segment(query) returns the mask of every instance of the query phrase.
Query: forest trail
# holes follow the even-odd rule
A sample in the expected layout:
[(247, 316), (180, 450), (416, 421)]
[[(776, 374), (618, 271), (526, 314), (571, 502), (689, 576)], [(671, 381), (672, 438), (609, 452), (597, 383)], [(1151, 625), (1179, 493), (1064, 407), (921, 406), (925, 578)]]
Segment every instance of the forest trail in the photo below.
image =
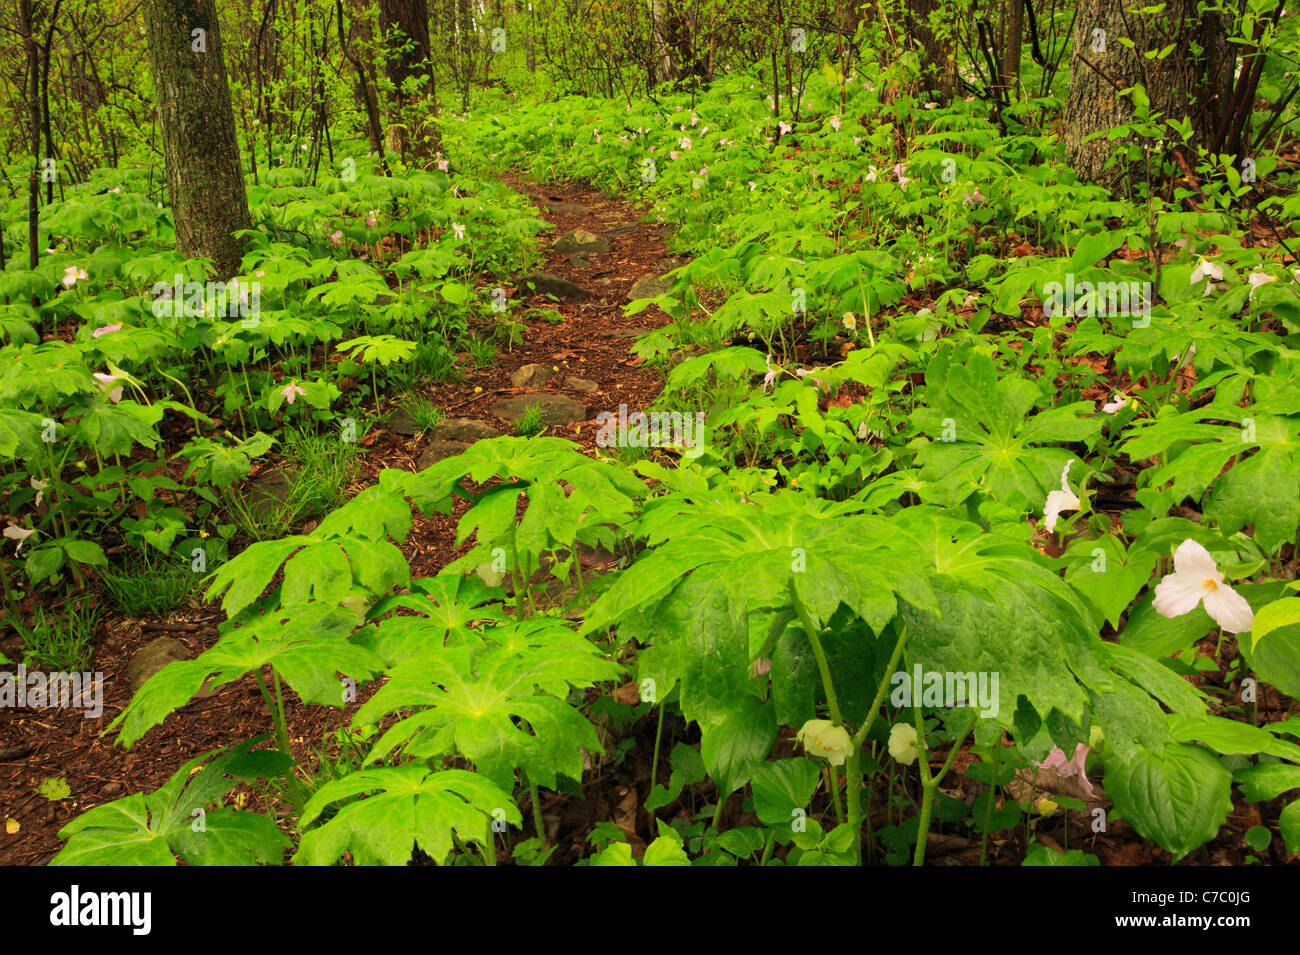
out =
[[(506, 293), (526, 306), (513, 314), (523, 325), (521, 340), (481, 369), (467, 352), (457, 357), (463, 380), (426, 387), (421, 391), (448, 416), (430, 432), (421, 432), (408, 417), (391, 413), (364, 437), (360, 471), (347, 496), (375, 483), (382, 468), (419, 469), (461, 450), (478, 438), (513, 433), (509, 410), (538, 400), (583, 413), (548, 425), (542, 434), (564, 438), (589, 448), (595, 445), (597, 414), (627, 404), (629, 411), (647, 407), (659, 394), (663, 378), (630, 355), (637, 334), (670, 321), (662, 311), (652, 307), (630, 319), (621, 310), (633, 285), (646, 275), (657, 276), (681, 263), (667, 257), (661, 226), (643, 222), (633, 205), (578, 185), (540, 185), (506, 174), (504, 182), (530, 198), (553, 228), (537, 237), (544, 261), (534, 270), (580, 287), (584, 294), (558, 302), (522, 285)], [(270, 713), (250, 675), (178, 709), (127, 751), (99, 734), (125, 707), (132, 695), (131, 675), (149, 660), (157, 667), (176, 659), (191, 659), (215, 644), (224, 615), (214, 605), (196, 604), (160, 618), (135, 618), (115, 611), (104, 619), (95, 651), (95, 668), (104, 673), (103, 713), (98, 719), (84, 719), (79, 709), (47, 710), (12, 722), (0, 755), (0, 765), (22, 769), (0, 782), (0, 803), (24, 818), (24, 840), (0, 855), (0, 865), (43, 865), (63, 847), (57, 831), (86, 810), (136, 792), (150, 793), (162, 786), (188, 759), (270, 730)], [(324, 740), (332, 738), (374, 692), (375, 684), (358, 689), (358, 699), (342, 711), (302, 705), (287, 687), (286, 712), (290, 742), (301, 765), (313, 765)], [(632, 828), (639, 804), (600, 790), (575, 803), (582, 815), (552, 816), (554, 793), (543, 800), (549, 827), (566, 845), (561, 857), (579, 858), (590, 823), (611, 818)], [(433, 575), (470, 546), (455, 547), (456, 524), (469, 505), (461, 500), (451, 515), (418, 516), (403, 549), (414, 576)], [(15, 812), (38, 798), (24, 781), (31, 776), (66, 779), (76, 798), (49, 804), (43, 813)], [(568, 253), (553, 248), (556, 239), (579, 229), (609, 240), (608, 252)], [(538, 388), (511, 380), (530, 365), (546, 371)], [(602, 553), (583, 553), (584, 568), (605, 569)], [(630, 768), (643, 756), (648, 776), (650, 752), (631, 754)], [(595, 784), (606, 787), (619, 783), (607, 774)], [(293, 530), (309, 533), (316, 520)], [(559, 314), (563, 321), (547, 321), (546, 313)]]

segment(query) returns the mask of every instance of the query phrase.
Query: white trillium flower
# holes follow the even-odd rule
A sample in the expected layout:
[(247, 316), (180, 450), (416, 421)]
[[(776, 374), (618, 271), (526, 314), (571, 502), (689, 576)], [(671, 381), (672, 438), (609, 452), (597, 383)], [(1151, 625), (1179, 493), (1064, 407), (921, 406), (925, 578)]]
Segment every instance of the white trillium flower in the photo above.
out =
[[(1195, 285), (1207, 278), (1217, 281), (1222, 281), (1224, 277), (1224, 271), (1222, 267), (1203, 257), (1198, 257), (1198, 263), (1192, 272), (1188, 284)], [(1209, 297), (1213, 289), (1213, 282), (1207, 282), (1203, 295)]]
[(23, 543), (32, 535), (37, 532), (33, 529), (24, 528), (11, 520), (9, 524), (4, 530), (2, 535), (6, 538), (16, 540), (18, 543), (16, 550), (20, 550)]
[(48, 488), (49, 480), (42, 480), (32, 477), (30, 483), (31, 488), (37, 492), (34, 506), (39, 507), (42, 502), (44, 491)]
[(1171, 618), (1192, 612), (1203, 600), (1206, 612), (1226, 632), (1239, 633), (1250, 630), (1253, 624), (1253, 612), (1248, 602), (1230, 586), (1224, 583), (1224, 575), (1218, 568), (1211, 554), (1195, 540), (1187, 539), (1176, 550), (1174, 556), (1175, 572), (1163, 578), (1156, 587), (1153, 608), (1163, 616)]
[(1252, 298), (1255, 291), (1261, 286), (1277, 280), (1275, 276), (1262, 271), (1254, 271), (1248, 277), (1248, 282), (1252, 287), (1249, 298)]
[(1080, 500), (1069, 487), (1067, 482), (1068, 474), (1074, 459), (1070, 459), (1066, 464), (1061, 477), (1061, 490), (1049, 492), (1045, 505), (1045, 525), (1049, 533), (1054, 531), (1061, 512), (1069, 510), (1078, 510), (1081, 505)]

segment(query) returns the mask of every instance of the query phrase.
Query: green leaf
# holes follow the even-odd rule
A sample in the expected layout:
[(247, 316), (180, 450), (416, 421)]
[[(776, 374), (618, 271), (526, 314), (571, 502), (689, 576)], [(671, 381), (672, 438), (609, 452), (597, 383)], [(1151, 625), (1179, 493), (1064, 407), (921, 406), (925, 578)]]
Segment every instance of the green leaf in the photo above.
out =
[(1216, 835), (1232, 809), (1230, 794), (1232, 776), (1215, 757), (1200, 747), (1181, 743), (1165, 746), (1164, 754), (1141, 751), (1125, 762), (1113, 761), (1106, 767), (1105, 786), (1118, 812), (1142, 834), (1173, 854), (1176, 862)]
[(685, 786), (701, 782), (708, 776), (697, 748), (679, 741), (674, 747), (670, 758), (672, 769), (668, 789), (655, 784), (643, 805), (647, 812), (652, 812), (676, 800)]
[(89, 810), (62, 829), (58, 835), (68, 843), (49, 864), (63, 866), (174, 866), (176, 854), (190, 864), (221, 866), (278, 863), (290, 842), (267, 816), (224, 808), (211, 808), (213, 803), (236, 786), (236, 780), (229, 778), (231, 766), (245, 757), (250, 748), (261, 741), (260, 737), (212, 759), (200, 772), (195, 769), (213, 756), (209, 752), (184, 764), (163, 787), (151, 794), (135, 794)]
[[(409, 764), (404, 766), (364, 769), (322, 785), (304, 807), (300, 825), (306, 830), (294, 859), (295, 864), (331, 865), (348, 851), (357, 865), (406, 865), (417, 846), (442, 865), (453, 848), (453, 834), (463, 842), (485, 843), (493, 810), (503, 810), (506, 821), (518, 827), (523, 819), (508, 793), (476, 773), (457, 769), (431, 772), (425, 765)], [(317, 828), (308, 828), (329, 805), (365, 794), (367, 798), (346, 802), (329, 821)]]
[(1265, 762), (1237, 770), (1233, 779), (1240, 787), (1245, 798), (1251, 802), (1261, 802), (1271, 800), (1290, 790), (1300, 789), (1300, 766), (1277, 762)]
[(592, 726), (580, 711), (566, 702), (571, 687), (584, 688), (620, 675), (621, 667), (602, 658), (598, 650), (555, 619), (544, 618), (468, 634), (462, 646), (444, 646), (430, 642), (422, 652), (402, 660), (389, 671), (388, 681), (358, 711), (354, 721), (358, 726), (374, 722), (393, 711), (417, 710), (391, 726), (369, 753), (369, 763), (383, 758), (400, 745), (407, 754), (427, 758), (455, 750), (473, 762), (478, 771), (504, 789), (512, 787), (516, 769), (522, 768), (534, 783), (555, 789), (557, 773), (581, 780), (583, 769), (582, 751), (603, 752)]
[(1295, 853), (1300, 852), (1300, 800), (1289, 803), (1280, 813), (1278, 821), (1279, 830), (1284, 840), (1288, 853)]
[(95, 565), (107, 565), (107, 558), (101, 546), (94, 542), (82, 540), (70, 540), (63, 545), (69, 558), (79, 563)]
[(765, 759), (777, 735), (777, 727), (772, 703), (751, 699), (747, 707), (730, 713), (720, 725), (702, 727), (701, 756), (710, 776), (717, 786), (720, 798), (724, 798), (747, 783), (756, 765)]
[(755, 812), (765, 825), (783, 831), (795, 820), (806, 816), (810, 801), (820, 779), (820, 769), (809, 759), (788, 759), (762, 764), (753, 768), (751, 781), (753, 787)]
[(661, 820), (659, 824), (660, 834), (646, 849), (642, 862), (646, 866), (691, 866), (690, 861), (684, 850), (680, 834)]
[(1251, 640), (1252, 649), (1256, 648), (1263, 637), (1280, 628), (1300, 623), (1300, 597), (1287, 597), (1261, 607), (1255, 615), (1251, 632)]

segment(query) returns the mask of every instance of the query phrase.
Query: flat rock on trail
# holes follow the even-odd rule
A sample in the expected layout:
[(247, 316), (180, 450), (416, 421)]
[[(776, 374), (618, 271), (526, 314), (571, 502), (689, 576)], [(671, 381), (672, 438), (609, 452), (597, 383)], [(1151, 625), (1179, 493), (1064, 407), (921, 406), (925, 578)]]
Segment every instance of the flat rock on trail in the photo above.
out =
[[(555, 229), (537, 238), (545, 262), (537, 268), (582, 288), (583, 297), (559, 303), (517, 287), (512, 293), (528, 310), (516, 309), (511, 317), (526, 324), (521, 341), (484, 369), (467, 360), (460, 366), (464, 380), (427, 388), (427, 397), (450, 417), (423, 435), (405, 412), (364, 436), (359, 475), (348, 496), (375, 482), (382, 468), (417, 468), (467, 448), (475, 441), (512, 428), (489, 409), (504, 398), (554, 395), (586, 410), (586, 419), (548, 426), (545, 432), (592, 448), (595, 441), (594, 415), (625, 403), (632, 409), (645, 408), (659, 393), (663, 378), (633, 359), (629, 351), (636, 334), (667, 323), (668, 317), (653, 307), (630, 319), (621, 310), (633, 283), (646, 274), (658, 275), (680, 263), (667, 260), (660, 226), (642, 223), (634, 207), (575, 185), (537, 186), (507, 175), (506, 183), (529, 195)], [(222, 615), (216, 606), (196, 603), (165, 618), (130, 618), (104, 602), (91, 668), (104, 673), (103, 713), (87, 720), (81, 710), (29, 709), (0, 711), (0, 819), (15, 819), (17, 832), (0, 831), (0, 865), (43, 865), (62, 847), (57, 831), (86, 810), (126, 795), (157, 790), (189, 758), (269, 732), (271, 717), (251, 676), (242, 678), (186, 705), (142, 737), (129, 751), (98, 735), (130, 701), (129, 680), (144, 664), (131, 665), (145, 646), (167, 646), (178, 655), (194, 657), (215, 644)], [(285, 688), (289, 739), (301, 764), (312, 766), (324, 740), (347, 723), (376, 688), (371, 683), (343, 710), (299, 705), (295, 694)], [(455, 546), (456, 524), (468, 505), (460, 501), (450, 515), (417, 515), (403, 550), (414, 576), (432, 575), (472, 545)], [(608, 240), (609, 251), (583, 251), (583, 265), (571, 264), (570, 254), (550, 249), (555, 239), (577, 229)], [(549, 369), (542, 390), (514, 387), (511, 375), (529, 363)], [(52, 803), (35, 792), (45, 778), (65, 779), (72, 794)], [(585, 832), (578, 826), (572, 840), (556, 858), (577, 857)], [(548, 794), (542, 798), (547, 815), (565, 811), (565, 803)], [(606, 804), (602, 789), (593, 788), (591, 806)], [(275, 487), (258, 487), (269, 501), (277, 498)], [(307, 532), (296, 525), (288, 533)]]

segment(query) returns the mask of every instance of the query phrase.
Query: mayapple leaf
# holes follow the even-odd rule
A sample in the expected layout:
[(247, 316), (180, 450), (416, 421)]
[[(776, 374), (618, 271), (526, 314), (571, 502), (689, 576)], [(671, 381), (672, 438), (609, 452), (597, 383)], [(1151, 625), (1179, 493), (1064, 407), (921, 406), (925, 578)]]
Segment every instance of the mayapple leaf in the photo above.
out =
[(188, 761), (156, 793), (134, 794), (88, 811), (63, 828), (58, 835), (68, 843), (49, 864), (63, 866), (140, 865), (175, 866), (177, 854), (191, 865), (245, 865), (278, 863), (290, 843), (270, 817), (212, 805), (237, 785), (237, 779), (230, 778), (232, 766), (247, 758), (251, 747), (262, 741), (260, 737), (214, 757), (208, 752)]
[(127, 747), (173, 711), (189, 702), (205, 684), (211, 689), (230, 683), (251, 672), (259, 673), (269, 663), (304, 701), (339, 707), (345, 705), (338, 672), (363, 682), (382, 667), (380, 660), (368, 650), (347, 640), (358, 620), (354, 614), (320, 603), (253, 616), (240, 627), (229, 625), (218, 643), (193, 660), (172, 661), (140, 688), (124, 711), (112, 722), (110, 729), (121, 727), (119, 740)]
[[(294, 859), (295, 864), (333, 865), (346, 851), (357, 865), (407, 865), (417, 846), (441, 865), (453, 848), (453, 838), (482, 845), (490, 833), (490, 824), (497, 819), (519, 826), (523, 820), (509, 793), (477, 773), (456, 769), (434, 771), (419, 763), (393, 767), (363, 769), (322, 785), (304, 807), (299, 824), (305, 831)], [(310, 828), (328, 806), (348, 799), (325, 824)]]

